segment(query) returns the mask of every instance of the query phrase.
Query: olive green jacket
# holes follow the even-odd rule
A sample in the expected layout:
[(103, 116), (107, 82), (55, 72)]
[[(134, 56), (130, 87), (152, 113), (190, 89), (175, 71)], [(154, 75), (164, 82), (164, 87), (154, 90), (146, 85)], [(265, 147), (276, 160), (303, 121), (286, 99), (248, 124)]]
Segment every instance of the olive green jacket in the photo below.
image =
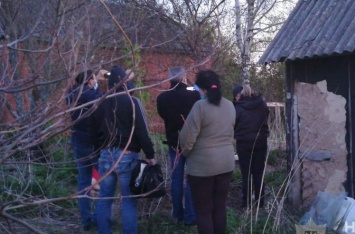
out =
[(187, 158), (187, 175), (204, 177), (217, 175), (233, 171), (235, 164), (233, 141), (235, 118), (236, 114), (232, 102), (222, 97), (220, 104), (218, 106), (208, 103), (207, 99), (200, 100), (195, 103), (187, 118), (185, 123), (179, 135), (181, 149), (183, 153)]

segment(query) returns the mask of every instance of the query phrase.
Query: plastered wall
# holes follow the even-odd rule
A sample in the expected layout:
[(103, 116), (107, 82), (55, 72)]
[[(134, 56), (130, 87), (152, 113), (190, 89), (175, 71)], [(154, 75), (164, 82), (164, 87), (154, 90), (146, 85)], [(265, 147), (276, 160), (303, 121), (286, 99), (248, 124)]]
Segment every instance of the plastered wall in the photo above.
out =
[(327, 91), (327, 85), (325, 80), (316, 84), (296, 83), (295, 88), (295, 95), (298, 101), (297, 108), (299, 119), (299, 156), (302, 161), (301, 174), (301, 192), (304, 207), (309, 207), (312, 203), (318, 191), (325, 191), (334, 194), (344, 191), (343, 183), (346, 178), (347, 167), (346, 158), (347, 153), (345, 140), (346, 130), (345, 126), (346, 120), (346, 113), (345, 106), (347, 100), (343, 97)]

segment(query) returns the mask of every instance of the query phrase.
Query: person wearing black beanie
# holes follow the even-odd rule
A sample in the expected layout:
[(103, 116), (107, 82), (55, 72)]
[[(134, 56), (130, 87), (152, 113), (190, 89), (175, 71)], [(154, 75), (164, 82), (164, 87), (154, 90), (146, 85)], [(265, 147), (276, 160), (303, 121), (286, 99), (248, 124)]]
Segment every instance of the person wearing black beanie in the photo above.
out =
[[(117, 86), (116, 91), (123, 91), (125, 86), (129, 90), (134, 88), (135, 87), (134, 83), (130, 80), (128, 80), (127, 79), (127, 75), (123, 68), (119, 66), (113, 66), (111, 70), (110, 74), (108, 78), (108, 88), (110, 89), (116, 86)], [(117, 85), (121, 82), (122, 82), (122, 84), (123, 85)], [(122, 81), (126, 80), (128, 81), (124, 82), (123, 82)]]
[(131, 173), (136, 160), (140, 159), (139, 152), (143, 151), (145, 155), (147, 163), (154, 166), (156, 162), (154, 158), (155, 154), (153, 144), (149, 136), (145, 114), (140, 100), (125, 91), (134, 87), (132, 81), (128, 81), (126, 72), (119, 66), (113, 66), (111, 70), (108, 82), (108, 89), (114, 89), (114, 93), (123, 92), (122, 94), (104, 100), (93, 114), (91, 119), (90, 132), (92, 141), (100, 145), (101, 151), (99, 161), (99, 170), (100, 178), (104, 178), (100, 183), (99, 197), (96, 207), (98, 233), (112, 233), (111, 226), (111, 212), (113, 200), (107, 198), (114, 197), (118, 184), (120, 188), (120, 195), (122, 196), (121, 213), (122, 233), (127, 234), (134, 234), (138, 233), (138, 229), (137, 220), (138, 216), (137, 205), (137, 199), (133, 197), (129, 185), (131, 177)]

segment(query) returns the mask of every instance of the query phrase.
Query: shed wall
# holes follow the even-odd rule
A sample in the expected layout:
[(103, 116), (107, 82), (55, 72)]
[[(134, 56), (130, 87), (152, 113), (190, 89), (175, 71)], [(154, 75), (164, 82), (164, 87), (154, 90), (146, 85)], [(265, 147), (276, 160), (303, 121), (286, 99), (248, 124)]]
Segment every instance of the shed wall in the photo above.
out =
[(344, 97), (327, 91), (326, 86), (326, 80), (313, 84), (297, 82), (295, 86), (295, 95), (298, 99), (299, 133), (299, 158), (302, 164), (301, 169), (301, 177), (303, 206), (307, 207), (311, 205), (318, 191), (326, 191), (334, 194), (338, 194), (344, 191), (343, 183), (346, 179), (347, 168), (346, 159), (347, 153), (345, 141), (346, 128), (345, 130), (346, 116), (345, 106), (346, 101)]
[[(308, 207), (313, 201), (317, 191), (325, 191), (333, 193), (337, 193), (345, 189), (350, 197), (354, 195), (353, 163), (352, 148), (354, 144), (353, 136), (354, 130), (352, 123), (355, 116), (355, 106), (351, 100), (355, 92), (355, 55), (333, 57), (286, 62), (287, 74), (286, 100), (287, 118), (287, 148), (290, 155), (290, 169), (300, 163), (298, 174), (294, 169), (295, 176), (291, 184), (298, 186), (291, 186), (290, 195), (292, 204)], [(316, 158), (309, 159), (308, 156), (315, 156)]]

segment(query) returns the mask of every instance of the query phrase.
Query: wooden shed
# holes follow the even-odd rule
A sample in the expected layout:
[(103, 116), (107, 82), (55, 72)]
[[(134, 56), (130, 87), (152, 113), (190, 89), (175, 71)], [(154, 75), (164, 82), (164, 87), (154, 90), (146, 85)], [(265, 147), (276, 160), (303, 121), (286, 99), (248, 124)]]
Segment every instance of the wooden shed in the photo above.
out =
[(289, 17), (264, 53), (259, 62), (263, 64), (278, 62), (286, 62), (286, 95), (285, 99), (286, 111), (286, 138), (289, 170), (292, 176), (289, 187), (289, 199), (294, 206), (310, 207), (318, 191), (323, 191), (335, 194), (345, 191), (352, 198), (355, 194), (355, 96), (355, 0), (299, 0)]

